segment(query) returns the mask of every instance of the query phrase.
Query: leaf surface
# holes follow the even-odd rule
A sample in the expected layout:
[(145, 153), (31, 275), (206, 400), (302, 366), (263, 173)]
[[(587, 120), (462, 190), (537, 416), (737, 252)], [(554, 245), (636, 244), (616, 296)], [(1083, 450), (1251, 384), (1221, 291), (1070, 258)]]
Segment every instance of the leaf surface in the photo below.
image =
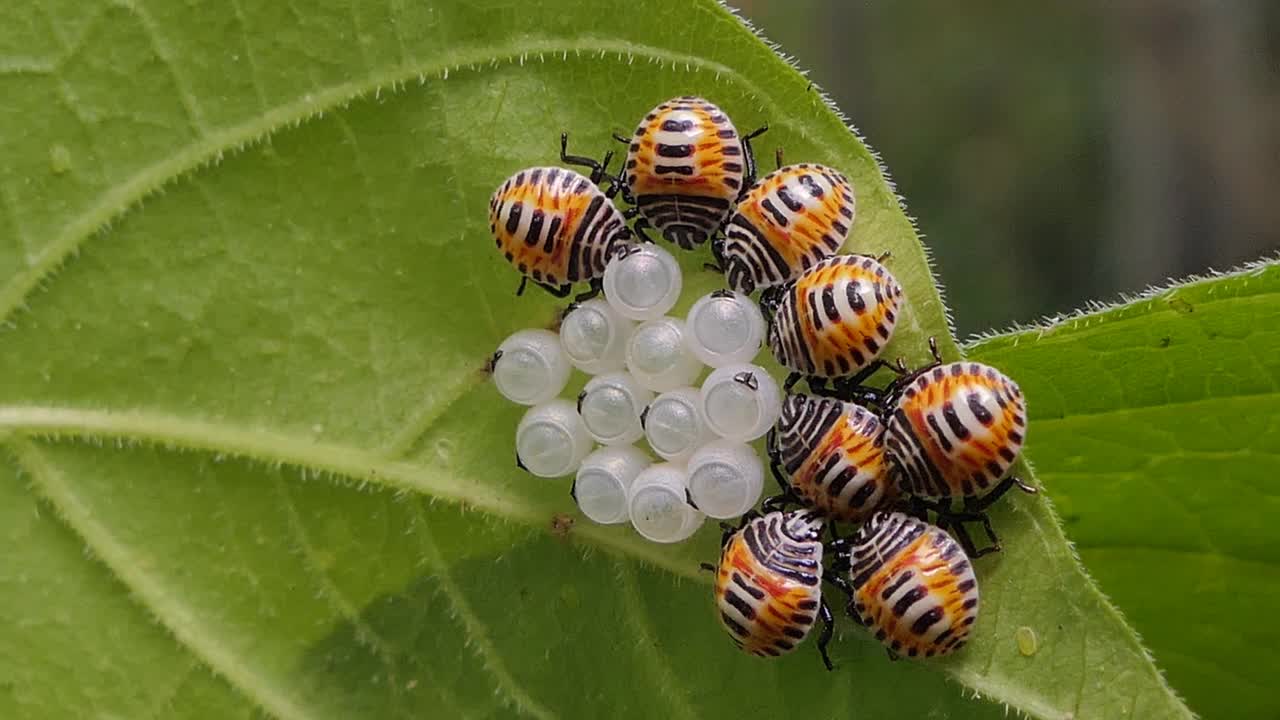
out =
[[(1079, 570), (1045, 498), (1014, 498), (994, 514), (1009, 551), (979, 564), (984, 603), (975, 639), (962, 655), (932, 664), (890, 663), (864, 632), (844, 622), (835, 646), (836, 674), (822, 673), (812, 647), (774, 663), (738, 655), (717, 627), (698, 562), (716, 557), (715, 531), (675, 548), (647, 544), (628, 530), (577, 523), (564, 538), (550, 532), (553, 517), (574, 512), (565, 481), (536, 481), (512, 467), (511, 439), (520, 410), (501, 401), (479, 371), (492, 348), (512, 330), (549, 323), (557, 304), (538, 294), (513, 299), (517, 276), (492, 250), (484, 216), (490, 191), (516, 168), (553, 162), (559, 131), (570, 129), (575, 151), (600, 153), (657, 101), (692, 91), (716, 99), (744, 130), (769, 122), (766, 147), (842, 169), (857, 186), (859, 212), (850, 250), (893, 253), (892, 267), (911, 297), (890, 353), (921, 361), (929, 334), (956, 354), (921, 245), (872, 156), (807, 83), (718, 4), (680, 1), (526, 4), (495, 2), (261, 3), (202, 6), (153, 2), (8, 4), (0, 8), (0, 154), (0, 348), (0, 429), (10, 459), (0, 472), (11, 561), (0, 567), (0, 606), (10, 621), (0, 639), (0, 715), (78, 718), (87, 709), (127, 717), (479, 717), (724, 716), (782, 714), (1000, 717), (1003, 705), (1043, 718), (1187, 716), (1127, 628)], [(700, 255), (686, 255), (686, 302), (716, 286)], [(1014, 637), (1021, 627), (1038, 633), (1038, 652), (1021, 656)]]
[(1270, 669), (1280, 664), (1280, 629), (1265, 620), (1280, 593), (1280, 530), (1273, 520), (1280, 511), (1280, 266), (1269, 264), (1176, 287), (1128, 304), (975, 343), (969, 355), (1008, 368), (1037, 402), (1028, 409), (1036, 434), (1028, 437), (1028, 453), (1062, 513), (1069, 534), (1098, 583), (1126, 613), (1193, 708), (1206, 717), (1267, 717), (1280, 713), (1280, 704), (1269, 686)]

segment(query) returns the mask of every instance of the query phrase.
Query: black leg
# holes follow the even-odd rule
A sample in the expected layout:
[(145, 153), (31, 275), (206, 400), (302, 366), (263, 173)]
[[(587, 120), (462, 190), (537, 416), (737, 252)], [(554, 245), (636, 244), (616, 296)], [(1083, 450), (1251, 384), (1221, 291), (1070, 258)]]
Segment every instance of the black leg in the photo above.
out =
[[(589, 289), (575, 296), (573, 304), (582, 303), (599, 295), (602, 291), (602, 278), (594, 278), (589, 283)], [(567, 296), (569, 287), (567, 284), (564, 288)]]
[(718, 568), (710, 563), (703, 562), (699, 565), (702, 570), (714, 573), (718, 573)]
[(1037, 489), (1028, 485), (1016, 476), (1009, 476), (998, 484), (993, 490), (984, 496), (971, 502), (966, 501), (966, 509), (975, 512), (983, 512), (989, 508), (1015, 485), (1026, 494), (1037, 494)]
[(728, 543), (734, 534), (740, 529), (727, 522), (720, 522), (720, 526), (722, 534), (721, 541), (721, 548), (724, 548)]
[(841, 568), (848, 569), (850, 560), (849, 555), (855, 540), (851, 537), (845, 537), (829, 542), (826, 547), (826, 551), (833, 557), (832, 564), (832, 568)]
[(783, 166), (783, 162), (784, 152), (782, 147), (777, 147), (775, 150), (775, 163), (776, 169), (781, 169)]
[(792, 489), (789, 481), (782, 470), (781, 450), (776, 426), (770, 429), (766, 437), (766, 454), (769, 459), (771, 473), (778, 484), (782, 493), (789, 493)]
[(631, 142), (630, 139), (620, 134), (615, 133), (612, 134), (612, 138), (621, 144), (629, 146)]
[(572, 288), (571, 284), (566, 284), (558, 286), (539, 281), (534, 281), (534, 283), (548, 292), (554, 297), (559, 298), (567, 297), (570, 293)]
[(771, 512), (784, 511), (788, 505), (793, 505), (799, 507), (807, 506), (805, 502), (798, 498), (788, 489), (781, 494), (767, 498), (761, 503), (761, 510), (765, 512)]
[(824, 580), (834, 587), (841, 591), (845, 595), (849, 598), (853, 598), (854, 590), (849, 580), (839, 574), (825, 573)]
[[(936, 338), (931, 336), (929, 340), (929, 347), (932, 358), (931, 362), (913, 371), (902, 373), (887, 385), (883, 391), (884, 397), (891, 397), (915, 380), (926, 373), (941, 365), (942, 361)], [(895, 370), (902, 370), (906, 366), (900, 361), (898, 366)]]
[(785, 294), (794, 285), (792, 284), (770, 286), (762, 291), (759, 298), (759, 304), (762, 314), (771, 327), (778, 307), (781, 303)]
[(900, 655), (891, 649), (886, 648), (886, 652), (889, 660), (893, 662), (897, 662), (901, 659)]
[(745, 162), (745, 169), (743, 185), (738, 196), (740, 200), (755, 185), (757, 173), (756, 163), (751, 141), (764, 133), (768, 130), (769, 125), (765, 124), (742, 138), (742, 143)]
[(710, 244), (713, 258), (713, 262), (704, 264), (705, 268), (722, 273), (727, 269), (724, 257), (724, 252), (727, 240), (723, 233), (717, 232)]
[(888, 368), (893, 369), (893, 365), (882, 359), (876, 359), (865, 367), (853, 375), (843, 379), (846, 383), (853, 386), (857, 386), (862, 384), (876, 372), (883, 368)]
[(859, 403), (866, 402), (878, 405), (883, 401), (886, 391), (865, 385), (866, 381), (878, 371), (884, 368), (897, 372), (898, 368), (883, 359), (876, 359), (853, 375), (833, 381), (834, 392), (832, 396), (846, 401)]
[(640, 238), (642, 242), (654, 244), (655, 240), (647, 231), (653, 227), (644, 217), (638, 217), (632, 227), (635, 234)]
[(806, 381), (811, 395), (842, 400), (848, 399), (837, 387), (828, 385), (828, 379), (815, 376), (806, 376)]
[(613, 156), (613, 151), (608, 151), (604, 157), (603, 161), (599, 161), (583, 156), (571, 155), (567, 154), (567, 132), (562, 132), (561, 138), (560, 161), (566, 164), (584, 167), (591, 169), (590, 178), (593, 183), (599, 183), (607, 173), (607, 168)]
[(804, 377), (798, 372), (792, 372), (787, 377), (784, 383), (783, 388), (784, 392), (790, 393), (794, 386)]
[(919, 520), (928, 522), (928, 512), (937, 508), (931, 505), (920, 498), (912, 496), (909, 501), (901, 510), (904, 513)]
[[(984, 513), (979, 513), (950, 511), (938, 514), (937, 526), (941, 529), (950, 531), (963, 548), (970, 559), (976, 559), (988, 554), (1001, 551), (1000, 542), (991, 525), (989, 517)], [(987, 534), (991, 544), (981, 549), (977, 548), (964, 525), (965, 522), (981, 522)]]
[(817, 642), (817, 646), (823, 662), (827, 670), (830, 671), (834, 669), (833, 665), (829, 657), (827, 648), (831, 640), (834, 629), (834, 619), (829, 606), (825, 600), (820, 600), (819, 611), (819, 618), (823, 626)]
[(781, 493), (790, 493), (793, 489), (788, 479), (782, 471), (780, 461), (771, 458), (770, 467), (773, 476), (781, 489)]
[[(611, 199), (620, 195), (625, 203), (631, 206), (628, 210), (635, 210), (635, 199), (626, 183), (626, 168), (624, 162), (615, 174), (606, 175), (601, 179), (606, 185), (603, 190), (607, 198)], [(606, 157), (606, 165), (611, 158), (612, 151)]]
[(517, 297), (522, 296), (526, 288), (529, 278), (525, 275), (521, 280), (519, 285), (515, 293)]

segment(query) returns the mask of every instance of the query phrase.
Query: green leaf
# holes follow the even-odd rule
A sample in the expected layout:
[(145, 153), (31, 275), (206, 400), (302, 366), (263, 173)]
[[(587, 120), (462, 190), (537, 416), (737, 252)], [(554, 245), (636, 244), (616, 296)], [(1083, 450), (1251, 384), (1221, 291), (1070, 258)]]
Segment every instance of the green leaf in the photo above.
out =
[[(563, 538), (551, 530), (554, 517), (574, 512), (565, 481), (536, 481), (512, 467), (511, 440), (521, 410), (502, 402), (479, 371), (488, 353), (511, 330), (550, 322), (557, 304), (540, 294), (513, 299), (517, 276), (491, 249), (484, 218), (490, 190), (516, 168), (553, 161), (562, 128), (579, 151), (602, 152), (655, 102), (688, 91), (714, 97), (744, 129), (770, 123), (764, 146), (843, 169), (857, 186), (859, 212), (850, 249), (893, 253), (892, 267), (911, 297), (891, 353), (922, 362), (929, 334), (956, 353), (921, 245), (874, 159), (804, 79), (714, 2), (567, 2), (317, 3), (304, 13), (288, 3), (52, 2), (0, 6), (0, 314), (0, 431), (11, 460), (0, 472), (9, 561), (0, 566), (0, 716), (272, 716), (280, 718), (469, 716), (735, 716), (770, 714), (1002, 717), (1002, 705), (1042, 718), (1187, 717), (1132, 634), (1078, 568), (1045, 497), (1011, 499), (994, 514), (1008, 551), (979, 563), (984, 603), (974, 642), (954, 659), (891, 663), (864, 631), (843, 622), (835, 646), (836, 673), (823, 673), (812, 648), (772, 663), (737, 654), (716, 624), (700, 562), (717, 556), (714, 529), (677, 548), (645, 543), (627, 529), (579, 522)], [(686, 255), (686, 302), (717, 285), (702, 254)], [(1028, 627), (1038, 635), (1038, 651), (1024, 657), (1014, 637)]]
[(1090, 571), (1136, 626), (1191, 706), (1206, 717), (1268, 717), (1280, 714), (1280, 703), (1270, 686), (1270, 669), (1280, 664), (1280, 628), (1266, 621), (1280, 592), (1280, 529), (1273, 520), (1280, 509), (1280, 268), (1270, 263), (1229, 275), (1194, 281), (1120, 306), (976, 342), (969, 355), (1002, 366), (1015, 375), (1032, 401), (1028, 452)]

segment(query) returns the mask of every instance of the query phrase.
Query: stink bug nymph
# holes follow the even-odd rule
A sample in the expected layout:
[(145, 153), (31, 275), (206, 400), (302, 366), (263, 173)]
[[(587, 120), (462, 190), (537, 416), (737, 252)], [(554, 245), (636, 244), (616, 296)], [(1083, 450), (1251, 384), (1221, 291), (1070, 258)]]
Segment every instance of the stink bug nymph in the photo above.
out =
[(887, 647), (893, 657), (930, 657), (949, 654), (964, 646), (978, 614), (979, 594), (975, 573), (963, 549), (945, 531), (901, 512), (876, 512), (853, 537), (834, 541), (830, 547), (835, 556), (831, 572), (838, 575), (834, 582), (849, 594), (847, 612)]
[(602, 163), (565, 155), (566, 136), (562, 136), (562, 161), (593, 165), (592, 178), (568, 169), (555, 167), (537, 167), (520, 170), (500, 185), (491, 198), (489, 206), (489, 225), (499, 251), (523, 276), (516, 295), (522, 294), (527, 282), (531, 280), (557, 297), (567, 297), (574, 283), (590, 282), (592, 290), (578, 296), (579, 302), (599, 293), (600, 281), (608, 261), (625, 250), (633, 236), (622, 214), (596, 185), (603, 177), (609, 157)]
[(767, 450), (773, 474), (785, 494), (835, 520), (845, 522), (859, 522), (896, 494), (889, 478), (885, 456), (883, 426), (876, 414), (858, 405), (831, 398), (792, 394), (784, 401), (780, 418), (768, 435)]
[[(713, 254), (730, 287), (745, 294), (791, 280), (807, 269), (837, 252), (846, 240), (854, 221), (855, 203), (852, 185), (841, 173), (825, 166), (807, 163), (782, 167), (766, 176), (740, 199), (725, 228), (723, 235), (712, 242)], [(781, 151), (777, 163), (781, 165)]]
[(877, 369), (889, 365), (878, 357), (891, 338), (903, 303), (903, 290), (894, 277), (877, 259), (861, 255), (836, 255), (816, 264), (793, 281), (769, 288), (762, 295), (761, 308), (769, 322), (768, 344), (778, 362), (791, 371), (784, 387), (789, 391), (799, 379), (807, 376), (811, 391), (822, 394), (827, 380), (838, 379), (837, 386), (857, 387)]
[(822, 516), (810, 510), (786, 512), (771, 512), (761, 516), (748, 512), (738, 529), (726, 526), (718, 568), (705, 563), (704, 568), (716, 572), (715, 598), (721, 624), (735, 644), (744, 651), (761, 657), (776, 657), (790, 652), (806, 638), (816, 621), (821, 620), (823, 628), (816, 644), (827, 669), (833, 668), (826, 649), (833, 633), (833, 617), (821, 594), (823, 545), (819, 539), (825, 522)]
[[(1015, 476), (1005, 476), (1024, 443), (1027, 427), (1025, 399), (1017, 383), (996, 369), (977, 362), (940, 363), (934, 342), (935, 362), (893, 382), (889, 388), (886, 452), (895, 483), (900, 491), (911, 496), (922, 506), (939, 514), (939, 525), (953, 526), (959, 540), (974, 558), (999, 549), (999, 543), (985, 511), (1014, 485), (1029, 494), (1037, 491)], [(981, 521), (992, 545), (977, 551), (960, 522)], [(964, 499), (963, 510), (952, 509), (953, 499)]]
[(765, 126), (742, 138), (728, 117), (719, 107), (700, 97), (684, 96), (661, 103), (646, 115), (630, 138), (616, 138), (629, 146), (626, 161), (619, 175), (623, 199), (634, 206), (628, 217), (638, 214), (635, 231), (646, 238), (645, 228), (654, 227), (666, 239), (685, 249), (691, 249), (707, 241), (722, 226), (732, 207), (744, 191), (754, 183), (755, 171), (750, 140), (765, 131)]

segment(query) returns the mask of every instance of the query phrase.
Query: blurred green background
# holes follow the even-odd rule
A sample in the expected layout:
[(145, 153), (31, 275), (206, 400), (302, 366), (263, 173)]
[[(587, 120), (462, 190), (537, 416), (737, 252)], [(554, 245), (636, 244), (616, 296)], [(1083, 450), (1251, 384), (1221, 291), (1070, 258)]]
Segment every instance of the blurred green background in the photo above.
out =
[(1074, 309), (1093, 299), (1107, 300), (1207, 268), (1227, 269), (1280, 249), (1280, 48), (1280, 3), (1263, 0), (1135, 0), (1128, 2), (1028, 3), (1010, 0), (975, 3), (826, 0), (734, 0), (743, 14), (810, 72), (879, 153), (932, 253), (961, 337)]

